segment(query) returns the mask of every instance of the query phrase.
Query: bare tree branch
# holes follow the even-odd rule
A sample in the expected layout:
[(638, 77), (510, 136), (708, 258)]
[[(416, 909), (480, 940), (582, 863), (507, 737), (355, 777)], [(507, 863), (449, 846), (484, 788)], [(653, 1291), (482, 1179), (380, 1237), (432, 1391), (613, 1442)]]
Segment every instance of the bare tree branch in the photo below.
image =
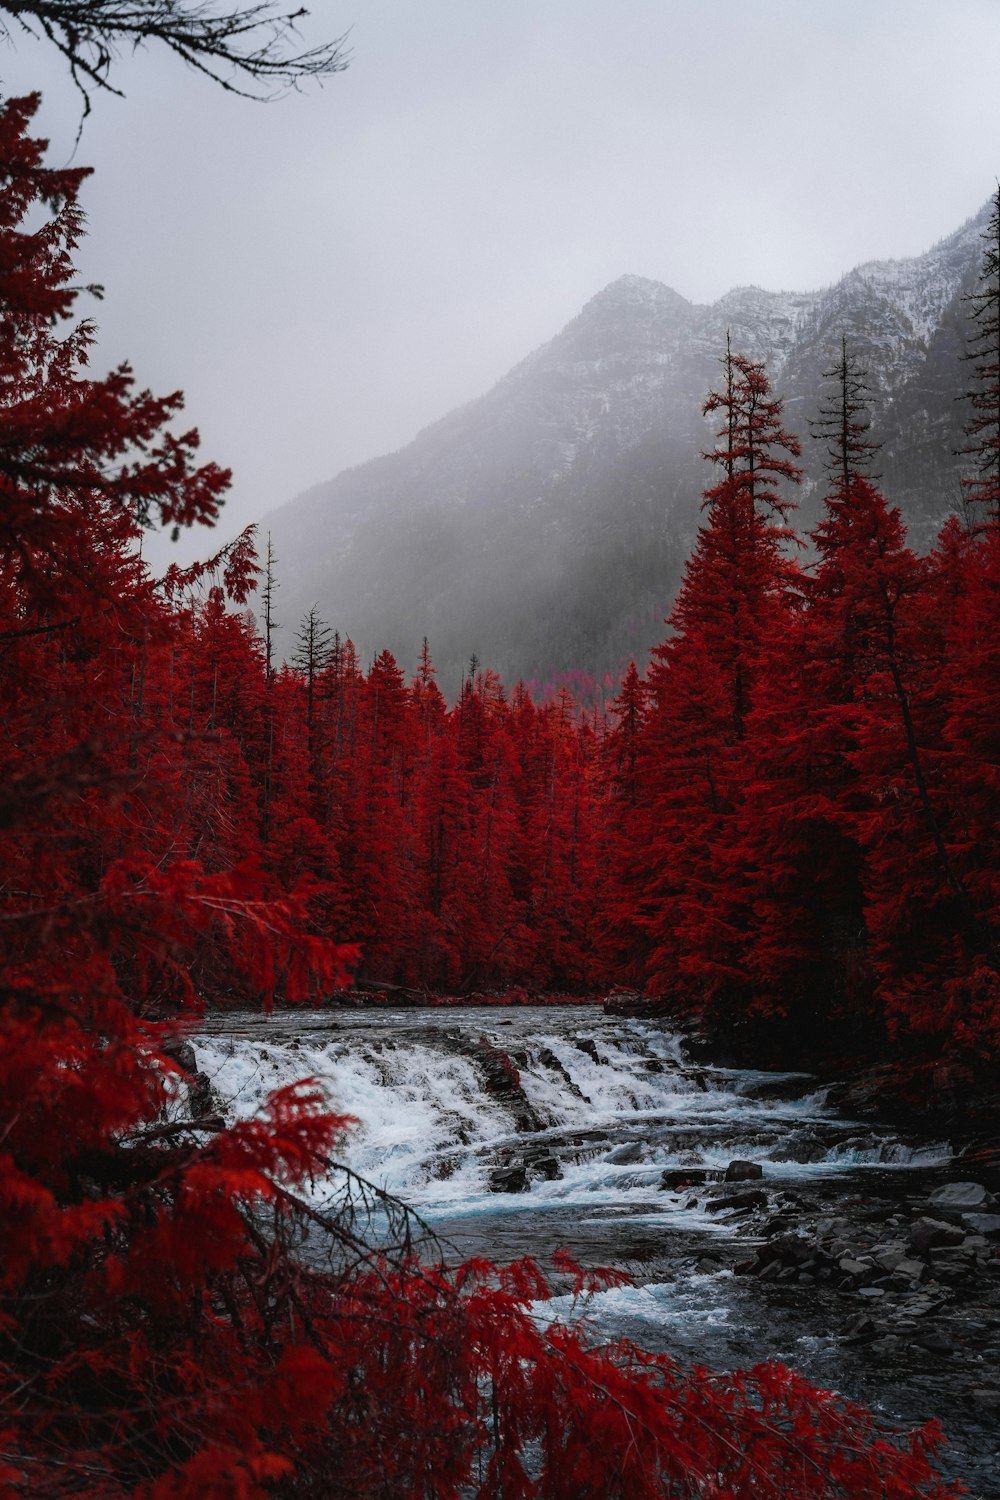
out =
[(305, 8), (282, 12), (272, 0), (260, 0), (248, 5), (223, 6), (203, 0), (4, 0), (0, 5), (0, 37), (11, 37), (14, 22), (30, 35), (46, 37), (62, 53), (89, 112), (92, 90), (123, 93), (111, 83), (111, 73), (122, 51), (160, 42), (196, 71), (203, 73), (228, 92), (259, 100), (271, 99), (313, 78), (321, 80), (346, 68), (349, 60), (344, 36), (297, 53), (298, 22), (309, 14)]

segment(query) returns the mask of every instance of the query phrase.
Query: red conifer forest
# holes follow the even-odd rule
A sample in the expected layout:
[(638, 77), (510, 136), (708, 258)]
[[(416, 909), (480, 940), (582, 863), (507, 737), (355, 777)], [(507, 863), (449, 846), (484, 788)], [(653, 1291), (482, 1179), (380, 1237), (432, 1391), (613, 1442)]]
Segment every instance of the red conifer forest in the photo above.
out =
[[(1000, 198), (979, 298), (968, 525), (951, 519), (928, 558), (909, 549), (901, 519), (870, 476), (855, 368), (843, 350), (825, 514), (807, 549), (796, 549), (792, 508), (799, 450), (761, 366), (728, 349), (706, 409), (718, 426), (700, 532), (662, 644), (645, 674), (630, 665), (609, 715), (582, 714), (567, 691), (546, 704), (475, 669), (453, 707), (441, 695), (426, 642), (412, 681), (386, 651), (368, 666), (313, 613), (290, 665), (275, 663), (269, 634), (280, 560), (264, 580), (248, 536), (200, 567), (153, 577), (137, 546), (142, 527), (213, 523), (229, 476), (200, 458), (177, 396), (154, 397), (125, 366), (100, 379), (89, 371), (90, 325), (73, 321), (81, 170), (47, 168), (29, 97), (0, 108), (0, 942), (2, 946), (0, 1085), (0, 1496), (9, 1497), (529, 1497), (941, 1497), (954, 1493), (933, 1473), (934, 1427), (890, 1439), (867, 1413), (773, 1365), (719, 1377), (621, 1343), (595, 1348), (581, 1327), (539, 1326), (529, 1309), (547, 1290), (537, 1267), (419, 1261), (408, 1211), (348, 1175), (324, 1209), (301, 1189), (325, 1173), (349, 1124), (309, 1081), (272, 1096), (267, 1117), (227, 1128), (209, 1117), (165, 1124), (163, 1104), (183, 1070), (178, 1027), (202, 1005), (315, 1002), (351, 981), (447, 995), (589, 993), (622, 982), (667, 999), (679, 1014), (801, 1054), (810, 1035), (920, 1071), (943, 1060), (979, 1079), (1000, 1053), (997, 818), (1000, 715), (1000, 525), (996, 253)], [(366, 1230), (373, 1207), (390, 1226), (374, 1243)], [(245, 608), (264, 581), (267, 607)]]

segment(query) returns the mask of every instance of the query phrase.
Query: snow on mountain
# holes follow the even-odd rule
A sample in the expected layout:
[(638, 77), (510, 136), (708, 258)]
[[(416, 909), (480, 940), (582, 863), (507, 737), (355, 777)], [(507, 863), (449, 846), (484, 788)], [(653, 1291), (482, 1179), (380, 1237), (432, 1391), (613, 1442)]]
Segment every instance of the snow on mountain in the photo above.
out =
[[(280, 559), (282, 617), (291, 628), (314, 600), (329, 623), (355, 640), (364, 659), (387, 645), (408, 671), (427, 634), (447, 692), (454, 692), (472, 653), (513, 681), (580, 667), (596, 673), (617, 669), (631, 654), (641, 659), (657, 639), (698, 520), (700, 493), (708, 476), (700, 456), (712, 434), (700, 412), (729, 330), (733, 348), (765, 360), (786, 405), (788, 424), (802, 437), (807, 476), (819, 480), (822, 456), (807, 439), (823, 381), (844, 333), (869, 370), (884, 487), (911, 522), (915, 542), (927, 546), (958, 493), (957, 449), (961, 440), (965, 295), (975, 283), (986, 209), (921, 257), (861, 264), (830, 288), (802, 294), (739, 286), (711, 306), (697, 306), (658, 281), (626, 274), (596, 294), (560, 333), (513, 368), (491, 391), (424, 430), (408, 447), (338, 475), (265, 518)], [(805, 485), (804, 526), (814, 521), (818, 486)]]

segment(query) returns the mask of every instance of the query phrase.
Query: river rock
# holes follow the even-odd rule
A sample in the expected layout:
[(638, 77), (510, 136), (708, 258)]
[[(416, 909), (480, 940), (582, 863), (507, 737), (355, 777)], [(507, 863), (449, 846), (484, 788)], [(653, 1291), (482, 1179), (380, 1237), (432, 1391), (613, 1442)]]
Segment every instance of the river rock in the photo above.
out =
[(914, 1254), (924, 1255), (933, 1247), (958, 1244), (964, 1239), (965, 1231), (951, 1224), (924, 1216), (916, 1220), (911, 1226), (908, 1239), (909, 1247)]
[(957, 1212), (980, 1211), (993, 1208), (997, 1203), (994, 1197), (983, 1185), (970, 1181), (949, 1182), (933, 1192), (927, 1200), (931, 1205), (941, 1210), (949, 1210)]
[(771, 1151), (766, 1159), (775, 1162), (791, 1161), (800, 1164), (814, 1163), (822, 1160), (828, 1155), (828, 1147), (813, 1132), (803, 1131), (795, 1137)]
[(800, 1266), (814, 1259), (817, 1254), (817, 1247), (803, 1234), (794, 1232), (775, 1236), (757, 1250), (758, 1263), (762, 1266), (772, 1263)]
[(759, 1179), (763, 1177), (763, 1169), (761, 1165), (750, 1161), (737, 1159), (730, 1162), (726, 1169), (724, 1178), (725, 1182), (741, 1182)]
[(1000, 1214), (970, 1213), (962, 1213), (962, 1221), (967, 1229), (975, 1233), (991, 1238), (1000, 1236)]
[(748, 1210), (767, 1206), (768, 1202), (767, 1194), (762, 1190), (757, 1189), (728, 1194), (708, 1200), (705, 1204), (706, 1211), (710, 1213), (716, 1213), (728, 1210)]
[(604, 1063), (607, 1059), (602, 1058), (598, 1052), (596, 1043), (593, 1038), (574, 1038), (574, 1045), (583, 1053), (591, 1058), (595, 1063), (600, 1064)]
[(894, 1285), (905, 1290), (913, 1283), (921, 1280), (925, 1272), (925, 1267), (922, 1262), (902, 1257), (896, 1264), (892, 1271), (892, 1280)]
[(563, 1177), (562, 1169), (557, 1159), (549, 1154), (533, 1158), (529, 1162), (532, 1173), (546, 1180), (557, 1180)]
[(609, 1152), (605, 1158), (606, 1163), (616, 1165), (629, 1165), (643, 1160), (644, 1148), (641, 1142), (631, 1142), (620, 1145)]
[(489, 1173), (489, 1182), (490, 1190), (494, 1192), (515, 1193), (520, 1193), (528, 1191), (527, 1168), (523, 1165), (495, 1168)]
[(869, 1342), (877, 1337), (878, 1330), (875, 1324), (866, 1312), (858, 1312), (847, 1324), (841, 1336), (845, 1343), (856, 1343)]
[(868, 1281), (873, 1280), (875, 1276), (875, 1268), (872, 1264), (861, 1261), (849, 1256), (844, 1256), (838, 1262), (838, 1270), (851, 1281), (857, 1284)]
[(694, 1167), (664, 1168), (660, 1180), (660, 1189), (664, 1191), (681, 1191), (688, 1187), (704, 1185), (709, 1179), (709, 1169)]

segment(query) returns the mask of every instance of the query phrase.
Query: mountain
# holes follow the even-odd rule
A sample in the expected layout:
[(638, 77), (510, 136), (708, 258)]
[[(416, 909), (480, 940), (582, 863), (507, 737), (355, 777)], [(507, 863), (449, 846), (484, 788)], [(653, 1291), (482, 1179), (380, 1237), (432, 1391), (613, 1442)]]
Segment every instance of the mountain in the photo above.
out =
[(713, 441), (701, 404), (719, 375), (718, 359), (729, 329), (734, 350), (766, 360), (773, 386), (785, 398), (787, 425), (802, 438), (806, 476), (800, 497), (803, 528), (817, 519), (822, 492), (822, 455), (808, 431), (843, 332), (868, 371), (883, 488), (906, 516), (915, 545), (929, 547), (944, 515), (958, 504), (964, 370), (966, 315), (961, 299), (975, 284), (989, 207), (923, 256), (860, 265), (829, 289), (799, 294), (738, 287), (710, 306), (697, 306), (658, 282), (626, 274), (597, 294), (556, 337), (522, 361), (487, 394), (429, 426), (407, 447), (341, 473), (264, 518), (279, 560), (284, 647), (290, 651), (294, 625), (314, 601), (329, 624), (354, 640), (363, 660), (387, 646), (409, 671), (426, 634), (446, 692), (453, 693), (472, 654), (511, 680), (543, 679), (576, 667), (598, 675), (646, 653), (657, 639), (698, 523), (701, 492), (710, 479), (700, 453)]

